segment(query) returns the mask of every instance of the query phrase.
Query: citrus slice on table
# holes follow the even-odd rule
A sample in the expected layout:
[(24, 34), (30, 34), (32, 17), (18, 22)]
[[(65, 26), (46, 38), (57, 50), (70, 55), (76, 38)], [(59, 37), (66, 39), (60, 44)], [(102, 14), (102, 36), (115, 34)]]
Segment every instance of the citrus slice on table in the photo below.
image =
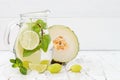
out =
[(32, 50), (36, 48), (38, 46), (39, 42), (39, 37), (37, 33), (33, 31), (28, 30), (28, 31), (23, 32), (21, 35), (20, 39), (20, 43), (23, 48), (27, 50)]
[(29, 64), (29, 68), (32, 70), (35, 70), (41, 73), (42, 73), (47, 69), (47, 65), (45, 64), (31, 64), (33, 63)]

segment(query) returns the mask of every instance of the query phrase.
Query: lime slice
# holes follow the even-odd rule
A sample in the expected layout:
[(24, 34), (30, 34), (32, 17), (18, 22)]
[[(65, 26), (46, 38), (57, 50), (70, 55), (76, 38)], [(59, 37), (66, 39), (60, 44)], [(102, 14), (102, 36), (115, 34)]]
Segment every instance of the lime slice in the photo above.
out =
[(36, 70), (41, 73), (45, 71), (47, 69), (47, 65), (39, 64), (41, 65), (36, 66)]
[(41, 73), (42, 73), (47, 69), (47, 65), (43, 64), (31, 64), (33, 63), (29, 64), (29, 68), (32, 70), (35, 70)]
[(49, 60), (42, 60), (41, 59), (40, 64), (44, 64), (48, 65), (49, 64)]
[(23, 48), (27, 50), (32, 50), (36, 48), (38, 46), (39, 42), (39, 37), (37, 33), (33, 31), (27, 31), (23, 32), (23, 33), (20, 38), (20, 43)]

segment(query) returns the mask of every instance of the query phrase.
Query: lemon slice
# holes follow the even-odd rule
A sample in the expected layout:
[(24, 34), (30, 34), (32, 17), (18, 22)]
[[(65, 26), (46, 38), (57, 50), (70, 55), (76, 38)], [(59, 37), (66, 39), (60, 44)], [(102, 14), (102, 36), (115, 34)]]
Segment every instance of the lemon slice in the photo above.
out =
[(42, 73), (47, 69), (47, 65), (43, 64), (31, 64), (33, 63), (29, 64), (29, 68), (32, 70), (35, 70), (41, 73)]
[(38, 46), (39, 42), (39, 37), (37, 33), (33, 31), (27, 31), (23, 32), (23, 33), (20, 38), (20, 43), (23, 48), (27, 50), (32, 50), (36, 48)]

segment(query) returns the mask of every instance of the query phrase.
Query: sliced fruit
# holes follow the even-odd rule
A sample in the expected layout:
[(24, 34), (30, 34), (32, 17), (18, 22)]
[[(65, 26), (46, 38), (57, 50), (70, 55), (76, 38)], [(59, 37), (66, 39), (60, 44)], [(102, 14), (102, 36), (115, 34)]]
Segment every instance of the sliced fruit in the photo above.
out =
[(42, 72), (46, 71), (47, 67), (47, 65), (44, 65), (42, 64), (38, 66), (36, 66), (36, 70), (41, 73), (44, 73)]
[(39, 63), (40, 61), (41, 55), (41, 51), (39, 50), (37, 51), (33, 54), (27, 57), (23, 57), (23, 53), (24, 49), (20, 43), (20, 39), (23, 32), (24, 33), (26, 31), (30, 30), (30, 28), (26, 25), (24, 23), (24, 25), (21, 29), (17, 37), (15, 44), (15, 48), (16, 56), (19, 58), (23, 61), (28, 61), (32, 63)]
[(53, 64), (52, 64), (48, 66), (48, 71), (50, 71), (52, 73), (59, 73), (61, 70), (62, 69), (62, 65), (61, 65), (57, 63)]
[(44, 64), (48, 65), (50, 62), (49, 60), (42, 60), (41, 59), (40, 64)]
[(41, 51), (39, 50), (37, 51), (33, 54), (27, 57), (23, 57), (23, 50), (24, 50), (20, 44), (18, 38), (16, 41), (15, 49), (17, 57), (21, 59), (23, 61), (28, 61), (32, 63), (39, 63), (40, 61), (41, 55)]
[(82, 68), (83, 67), (78, 64), (75, 64), (70, 67), (70, 71), (75, 72), (80, 72)]
[(27, 50), (32, 50), (36, 48), (38, 46), (39, 42), (39, 37), (37, 33), (33, 31), (28, 30), (28, 31), (23, 32), (21, 35), (20, 39), (20, 43), (23, 48)]
[(77, 56), (79, 49), (79, 45), (77, 37), (73, 31), (69, 28), (67, 26), (61, 25), (54, 25), (50, 27), (49, 26), (49, 31), (51, 38), (53, 42), (54, 47), (53, 50), (53, 57), (54, 61), (63, 62), (68, 62), (75, 58)]
[(41, 73), (42, 73), (47, 69), (47, 65), (43, 64), (34, 64), (30, 63), (29, 66), (29, 67), (31, 70), (35, 70)]
[(15, 45), (15, 50), (17, 57), (21, 59), (22, 61), (23, 59), (23, 52), (24, 50), (22, 46), (21, 45), (19, 39), (20, 41), (20, 37), (23, 32), (27, 30), (30, 30), (28, 26), (26, 25), (28, 24), (23, 24), (23, 26), (19, 32), (19, 33), (16, 40)]

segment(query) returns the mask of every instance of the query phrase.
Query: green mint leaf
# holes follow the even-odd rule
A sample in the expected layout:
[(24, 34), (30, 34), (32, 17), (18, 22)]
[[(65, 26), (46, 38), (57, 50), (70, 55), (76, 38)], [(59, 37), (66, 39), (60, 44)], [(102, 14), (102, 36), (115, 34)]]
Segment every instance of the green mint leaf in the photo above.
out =
[(47, 26), (46, 22), (44, 22), (44, 21), (40, 19), (36, 21), (36, 25), (37, 23), (41, 28), (42, 29), (47, 29), (46, 25)]
[(40, 25), (35, 24), (32, 26), (32, 30), (39, 34), (40, 30), (41, 30), (39, 26)]
[(18, 64), (12, 64), (13, 69), (14, 68), (17, 68), (18, 66)]
[(37, 33), (39, 33), (41, 29), (37, 23), (33, 22), (29, 23), (26, 24), (31, 28), (31, 29)]
[(41, 49), (45, 52), (47, 52), (47, 50), (51, 40), (50, 36), (46, 34), (47, 35), (43, 35), (40, 45)]
[(23, 65), (22, 61), (18, 58), (14, 59), (10, 59), (10, 62), (13, 63), (12, 66), (14, 68), (19, 68), (19, 71), (24, 75), (28, 74), (27, 73), (27, 70)]
[(27, 57), (31, 55), (36, 52), (36, 51), (40, 49), (40, 48), (39, 44), (35, 49), (31, 50), (25, 50), (24, 48), (23, 57)]
[(16, 58), (16, 64), (22, 64), (22, 61), (18, 58)]
[(23, 63), (19, 63), (18, 66), (19, 67), (23, 66)]
[(23, 75), (26, 75), (27, 73), (27, 69), (25, 67), (21, 66), (19, 70)]
[(24, 50), (23, 55), (23, 57), (27, 57), (31, 55), (35, 52), (37, 51), (35, 50)]
[(16, 60), (12, 59), (10, 59), (11, 64), (12, 63), (16, 63)]
[(19, 67), (23, 65), (22, 61), (18, 58), (16, 58), (16, 63), (18, 66)]

